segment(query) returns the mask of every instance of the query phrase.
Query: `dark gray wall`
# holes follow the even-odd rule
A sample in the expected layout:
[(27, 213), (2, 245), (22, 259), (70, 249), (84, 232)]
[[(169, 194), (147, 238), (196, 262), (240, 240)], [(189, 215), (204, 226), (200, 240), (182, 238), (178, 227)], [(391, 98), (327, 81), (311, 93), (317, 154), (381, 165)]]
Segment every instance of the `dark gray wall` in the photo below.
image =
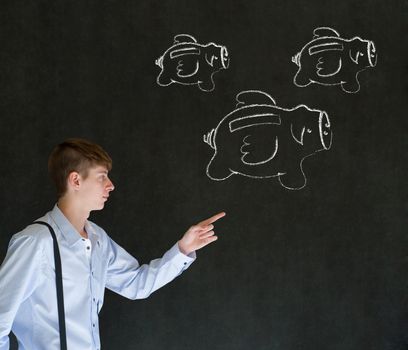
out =
[[(50, 209), (56, 200), (46, 172), (47, 157), (53, 146), (69, 136), (85, 137), (102, 144), (115, 160), (111, 176), (117, 187), (104, 211), (91, 217), (143, 263), (163, 254), (192, 223), (223, 209), (229, 214), (218, 226), (219, 242), (198, 253), (198, 259), (187, 273), (146, 300), (132, 302), (108, 292), (100, 317), (103, 349), (292, 350), (390, 350), (407, 349), (407, 208), (407, 37), (408, 1), (232, 1), (124, 1), (3, 1), (0, 5), (0, 156), (1, 160), (0, 261), (4, 258), (10, 236)], [(328, 111), (333, 124), (333, 148), (304, 161), (309, 184), (301, 191), (287, 191), (274, 179), (255, 180), (235, 175), (222, 183), (209, 180), (204, 171), (213, 153), (201, 138), (235, 107), (235, 94), (246, 89), (264, 90), (275, 98), (279, 106), (290, 108), (302, 103)], [(301, 89), (292, 83), (296, 68), (289, 58), (311, 39), (314, 27), (331, 26), (347, 39), (356, 36), (375, 41), (378, 51), (378, 66), (360, 73), (361, 90), (356, 94), (346, 94), (338, 87), (311, 86)], [(158, 87), (155, 80), (160, 70), (154, 63), (180, 32), (193, 35), (202, 43), (213, 41), (227, 46), (231, 57), (230, 68), (215, 75), (216, 89), (208, 94), (193, 86)]]

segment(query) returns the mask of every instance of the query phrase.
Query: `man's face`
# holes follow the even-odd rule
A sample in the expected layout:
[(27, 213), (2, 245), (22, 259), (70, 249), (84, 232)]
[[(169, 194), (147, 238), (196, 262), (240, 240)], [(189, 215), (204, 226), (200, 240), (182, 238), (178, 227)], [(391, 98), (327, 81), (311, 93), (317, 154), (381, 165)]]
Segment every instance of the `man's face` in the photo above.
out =
[(108, 200), (109, 194), (114, 188), (112, 181), (108, 178), (108, 169), (104, 166), (98, 165), (93, 167), (88, 170), (88, 175), (85, 179), (81, 176), (81, 185), (79, 191), (81, 201), (84, 205), (86, 209), (90, 211), (95, 210), (99, 210), (103, 209), (105, 202)]

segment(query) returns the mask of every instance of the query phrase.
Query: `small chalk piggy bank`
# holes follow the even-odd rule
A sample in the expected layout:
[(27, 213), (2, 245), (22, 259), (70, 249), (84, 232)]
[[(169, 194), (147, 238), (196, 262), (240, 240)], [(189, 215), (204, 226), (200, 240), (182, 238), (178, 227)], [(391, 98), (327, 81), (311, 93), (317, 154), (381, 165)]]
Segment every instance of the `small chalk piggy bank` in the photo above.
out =
[(320, 151), (329, 150), (332, 142), (332, 133), (329, 118), (326, 112), (301, 105), (289, 109), (278, 107), (271, 96), (261, 91), (250, 90), (239, 93), (236, 98), (238, 102), (237, 108), (223, 118), (217, 126), (204, 136), (204, 141), (215, 151), (207, 167), (207, 175), (210, 179), (219, 181), (227, 179), (234, 174), (238, 174), (252, 178), (277, 178), (282, 186), (288, 189), (295, 190), (303, 188), (306, 184), (306, 177), (302, 167), (304, 159)]
[(354, 37), (350, 39), (345, 39), (341, 38), (338, 32), (331, 28), (325, 27), (321, 27), (314, 30), (314, 38), (302, 48), (300, 52), (295, 55), (291, 60), (299, 67), (294, 79), (294, 84), (299, 87), (304, 87), (314, 83), (328, 86), (333, 85), (341, 85), (344, 92), (351, 93), (359, 92), (360, 86), (357, 75), (367, 68), (374, 67), (377, 62), (377, 54), (375, 46), (373, 42), (368, 40), (364, 40), (359, 37)]
[(205, 45), (199, 44), (194, 37), (187, 34), (181, 34), (174, 37), (174, 45), (167, 49), (161, 57), (156, 60), (156, 64), (162, 69), (157, 79), (157, 83), (161, 86), (167, 86), (173, 83), (177, 83), (185, 85), (193, 85), (197, 84), (202, 91), (210, 91), (214, 90), (215, 86), (213, 79), (213, 75), (217, 72), (223, 69), (227, 69), (229, 65), (229, 60), (227, 48), (213, 43), (209, 43)]

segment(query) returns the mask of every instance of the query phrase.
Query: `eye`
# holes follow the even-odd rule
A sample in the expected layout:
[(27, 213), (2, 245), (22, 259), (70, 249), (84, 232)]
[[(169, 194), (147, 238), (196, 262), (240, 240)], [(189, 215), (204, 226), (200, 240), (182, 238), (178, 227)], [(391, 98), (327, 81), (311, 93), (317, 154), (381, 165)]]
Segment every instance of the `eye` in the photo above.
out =
[(307, 129), (307, 133), (312, 133), (312, 130), (311, 129)]

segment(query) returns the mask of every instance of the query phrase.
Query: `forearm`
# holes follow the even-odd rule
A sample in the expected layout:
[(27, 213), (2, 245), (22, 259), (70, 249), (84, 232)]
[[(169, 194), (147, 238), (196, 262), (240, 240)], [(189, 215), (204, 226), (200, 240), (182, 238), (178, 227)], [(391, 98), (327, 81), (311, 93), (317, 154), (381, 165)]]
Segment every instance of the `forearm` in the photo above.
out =
[(135, 264), (122, 271), (112, 271), (111, 276), (108, 281), (107, 287), (121, 295), (130, 299), (141, 299), (146, 298), (155, 291), (170, 282), (188, 268), (195, 259), (195, 253), (187, 256), (180, 252), (178, 244), (175, 244), (172, 248), (165, 253), (162, 258), (153, 260), (149, 264), (145, 264), (140, 266)]

